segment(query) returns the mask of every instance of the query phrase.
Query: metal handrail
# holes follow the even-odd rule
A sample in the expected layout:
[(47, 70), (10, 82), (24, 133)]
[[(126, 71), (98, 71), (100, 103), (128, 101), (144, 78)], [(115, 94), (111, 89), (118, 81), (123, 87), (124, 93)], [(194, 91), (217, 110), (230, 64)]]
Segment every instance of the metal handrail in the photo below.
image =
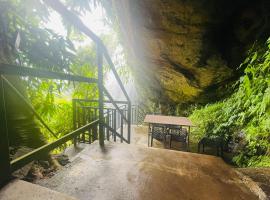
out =
[[(84, 99), (78, 99), (74, 98), (73, 100), (81, 101), (86, 102), (97, 102), (98, 104), (99, 100)], [(114, 102), (118, 104), (128, 104), (128, 101), (121, 101), (115, 100)], [(113, 103), (109, 100), (104, 100), (104, 103)]]
[(65, 135), (59, 139), (48, 144), (42, 146), (18, 158), (11, 161), (11, 172), (13, 172), (27, 164), (45, 154), (65, 143), (70, 140), (71, 140), (79, 135), (84, 131), (90, 128), (99, 123), (99, 120), (95, 120), (95, 121), (89, 123)]
[(121, 134), (120, 134), (114, 129), (107, 124), (105, 124), (103, 125), (107, 128), (119, 137), (119, 138), (127, 143), (129, 143), (129, 141), (123, 137), (122, 136)]
[[(58, 0), (42, 0), (63, 16), (66, 20), (70, 22), (82, 32), (92, 39), (97, 44), (98, 75), (98, 79), (63, 73), (27, 67), (0, 63), (0, 94), (3, 96), (0, 96), (0, 126), (1, 138), (0, 145), (1, 161), (4, 161), (0, 166), (0, 184), (2, 184), (10, 178), (11, 172), (15, 171), (23, 166), (56, 148), (68, 141), (74, 139), (74, 144), (76, 144), (76, 138), (84, 131), (88, 130), (93, 127), (97, 130), (94, 125), (99, 125), (99, 139), (100, 145), (104, 146), (104, 140), (103, 127), (104, 127), (113, 132), (123, 140), (130, 144), (131, 103), (130, 99), (117, 72), (106, 47), (100, 38), (84, 25), (80, 19), (75, 14), (71, 12)], [(50, 143), (36, 149), (10, 162), (9, 153), (9, 148), (7, 124), (4, 85), (3, 87), (4, 81), (1, 75), (13, 75), (30, 77), (29, 76), (40, 78), (64, 80), (98, 84), (99, 90), (99, 119), (83, 126)], [(103, 57), (105, 58), (111, 69), (119, 85), (127, 100), (126, 104), (128, 105), (127, 118), (117, 104), (119, 101), (115, 101), (107, 90), (103, 85)], [(128, 137), (126, 140), (123, 136), (123, 129), (121, 129), (121, 135), (111, 127), (104, 123), (104, 115), (103, 110), (104, 102), (104, 96), (103, 91), (109, 99), (110, 103), (112, 103), (121, 116), (121, 126), (123, 126), (123, 118), (128, 124)]]
[(115, 77), (128, 102), (131, 102), (129, 97), (117, 72), (113, 63), (106, 47), (101, 39), (83, 23), (78, 16), (73, 13), (66, 8), (60, 1), (56, 0), (44, 0), (44, 2), (52, 8), (75, 27), (86, 35), (96, 43), (96, 45), (100, 47), (104, 55), (104, 56), (112, 70)]
[[(99, 69), (98, 73), (99, 77), (98, 80), (100, 81), (99, 84), (99, 90), (102, 94), (102, 92), (104, 88), (102, 83), (103, 77), (102, 69), (103, 57), (104, 56), (112, 70), (115, 77), (118, 83), (128, 102), (128, 121), (127, 119), (128, 125), (128, 140), (130, 144), (130, 133), (131, 129), (130, 125), (131, 117), (131, 102), (129, 97), (126, 91), (113, 63), (106, 47), (100, 38), (92, 31), (81, 21), (79, 17), (70, 11), (58, 0), (44, 0), (44, 2), (52, 8), (62, 16), (65, 20), (69, 22), (80, 31), (86, 35), (96, 43), (98, 51), (98, 63)], [(99, 102), (103, 105), (103, 93), (99, 98)], [(118, 109), (116, 104), (114, 104), (114, 105), (119, 112), (122, 112)], [(103, 112), (100, 108), (100, 112), (103, 113)], [(107, 93), (109, 98), (110, 94)], [(100, 120), (103, 120), (101, 116)], [(112, 97), (110, 100), (113, 101)]]
[(106, 89), (104, 87), (104, 91), (106, 95), (115, 107), (126, 122), (130, 122), (129, 121), (123, 113), (122, 111), (114, 101), (112, 97)]
[(98, 80), (94, 78), (90, 78), (81, 76), (64, 73), (45, 70), (27, 67), (23, 66), (13, 65), (8, 64), (0, 63), (0, 74), (12, 75), (23, 76), (30, 76), (40, 78), (53, 79), (62, 80), (73, 81), (89, 83), (96, 83), (99, 81)]
[(5, 82), (14, 92), (27, 106), (37, 118), (50, 133), (57, 139), (59, 138), (57, 136), (44, 121), (41, 117), (35, 110), (32, 106), (21, 93), (17, 90), (15, 86), (11, 83), (2, 75), (1, 76), (1, 77)]
[(104, 56), (112, 70), (114, 75), (116, 79), (119, 84), (120, 87), (126, 98), (128, 102), (132, 102), (131, 101), (126, 91), (120, 78), (112, 61), (108, 53), (108, 51), (106, 47), (105, 47), (103, 43), (102, 44), (104, 51)]
[[(87, 120), (88, 119), (94, 119), (98, 117), (97, 112), (96, 112), (99, 108), (100, 107), (93, 106), (89, 106), (86, 104), (81, 104), (81, 102), (93, 102), (92, 100), (84, 99), (73, 99), (74, 119), (73, 118), (74, 127), (76, 128), (84, 124)], [(108, 131), (116, 134), (113, 135), (116, 136), (120, 137), (121, 141), (129, 142), (128, 141), (128, 139), (126, 139), (120, 134), (115, 133), (120, 126), (121, 128), (121, 133), (123, 133), (122, 130), (121, 124), (123, 123), (124, 119), (118, 111), (117, 109), (109, 107), (108, 108), (104, 107), (103, 111), (103, 119), (104, 123), (103, 124), (106, 129), (107, 136), (107, 140), (109, 140)], [(126, 109), (122, 109), (123, 106), (127, 106), (127, 105), (118, 106), (120, 110), (127, 111)], [(76, 118), (78, 112), (83, 114), (82, 117)], [(117, 111), (120, 117), (119, 121), (116, 119), (117, 115), (116, 113)], [(87, 111), (89, 110), (93, 110), (95, 112), (94, 113)], [(110, 126), (110, 123), (112, 123), (110, 128), (109, 128), (104, 125)], [(116, 131), (111, 131), (112, 128), (116, 129), (114, 130)], [(77, 109), (79, 108), (83, 109), (80, 111)], [(75, 103), (78, 102), (78, 104)], [(109, 120), (112, 119), (112, 121)]]

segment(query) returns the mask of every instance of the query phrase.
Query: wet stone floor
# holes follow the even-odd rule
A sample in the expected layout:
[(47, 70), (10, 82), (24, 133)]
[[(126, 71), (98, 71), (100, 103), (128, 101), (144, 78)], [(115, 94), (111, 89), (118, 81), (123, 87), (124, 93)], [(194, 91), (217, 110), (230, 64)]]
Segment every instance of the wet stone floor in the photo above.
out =
[(149, 199), (177, 200), (181, 199), (196, 200), (233, 200), (244, 199), (252, 200), (258, 198), (244, 183), (238, 173), (221, 159), (217, 157), (193, 153), (164, 149), (161, 143), (155, 141), (154, 146), (159, 148), (151, 148), (147, 147), (147, 127), (132, 127), (132, 144), (126, 144), (107, 142), (104, 148), (99, 147), (98, 142), (89, 145), (85, 145), (83, 149), (71, 159), (71, 163), (61, 169), (51, 178), (39, 180), (37, 184), (74, 197), (83, 200), (95, 199), (99, 200), (108, 199), (134, 199), (138, 200)]

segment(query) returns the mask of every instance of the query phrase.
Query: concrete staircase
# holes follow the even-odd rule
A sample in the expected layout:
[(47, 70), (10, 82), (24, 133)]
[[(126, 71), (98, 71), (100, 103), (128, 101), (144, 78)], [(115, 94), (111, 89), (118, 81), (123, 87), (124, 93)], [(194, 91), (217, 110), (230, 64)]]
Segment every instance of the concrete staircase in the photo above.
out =
[(119, 144), (115, 143), (107, 142), (105, 148), (101, 149), (97, 143), (87, 146), (77, 155), (73, 159), (70, 165), (59, 171), (56, 175), (49, 179), (43, 179), (37, 183), (42, 186), (73, 196), (79, 199), (96, 199), (100, 200), (107, 199), (167, 199), (171, 200), (186, 199), (196, 199), (200, 200), (209, 199), (213, 200), (228, 199), (245, 199), (252, 200), (258, 198), (246, 185), (236, 171), (226, 164), (219, 158), (210, 156), (183, 152), (153, 148), (149, 148), (138, 145)]
[[(264, 199), (259, 197), (256, 185), (252, 188), (248, 187), (247, 180), (231, 167), (218, 157), (178, 151), (158, 148), (151, 148), (147, 147), (147, 132), (145, 127), (133, 127), (133, 134), (132, 138), (133, 144), (106, 142), (102, 149), (96, 141), (90, 145), (83, 144), (82, 149), (79, 153), (74, 150), (70, 149), (71, 163), (62, 168), (51, 178), (39, 180), (36, 185), (19, 181), (14, 185), (9, 186), (0, 192), (0, 200), (27, 199), (73, 199), (75, 198), (83, 200), (95, 199), (100, 200), (119, 200), (123, 199), (146, 200), (177, 200), (181, 199), (194, 200), (236, 200), (240, 199), (247, 200)], [(14, 192), (18, 195), (8, 196)]]
[(76, 198), (74, 198), (68, 195), (63, 194), (47, 188), (37, 185), (20, 180), (14, 180), (10, 182), (10, 183), (0, 190), (0, 200), (50, 200), (76, 200)]

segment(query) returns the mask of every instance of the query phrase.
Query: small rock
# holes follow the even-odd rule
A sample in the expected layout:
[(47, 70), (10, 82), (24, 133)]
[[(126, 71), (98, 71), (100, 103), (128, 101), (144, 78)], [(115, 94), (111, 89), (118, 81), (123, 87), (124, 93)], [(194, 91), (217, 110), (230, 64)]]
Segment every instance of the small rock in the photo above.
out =
[(55, 156), (55, 157), (59, 163), (63, 166), (68, 165), (66, 164), (70, 163), (68, 156), (64, 154), (62, 154)]
[(51, 168), (50, 167), (50, 163), (48, 161), (44, 161), (42, 160), (38, 162), (40, 163), (39, 164), (45, 169)]

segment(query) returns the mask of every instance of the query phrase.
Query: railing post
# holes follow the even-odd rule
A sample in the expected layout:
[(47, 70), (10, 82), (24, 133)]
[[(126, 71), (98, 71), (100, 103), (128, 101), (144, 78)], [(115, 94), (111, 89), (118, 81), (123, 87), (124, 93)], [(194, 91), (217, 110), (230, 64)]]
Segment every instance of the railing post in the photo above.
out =
[[(110, 111), (108, 108), (107, 110), (106, 114), (107, 113), (106, 119), (106, 123), (109, 127), (110, 126), (109, 115)], [(109, 130), (110, 129), (106, 128), (106, 137), (109, 142)]]
[(91, 144), (93, 135), (92, 132), (92, 130), (94, 129), (90, 128), (88, 130), (88, 143)]
[(0, 75), (0, 138), (1, 136), (0, 145), (0, 186), (2, 185), (9, 180), (11, 175), (10, 166), (9, 146), (8, 133), (7, 123), (6, 112), (5, 97), (4, 88), (4, 84), (1, 73)]
[(104, 104), (104, 100), (103, 83), (103, 57), (102, 48), (98, 43), (97, 46), (97, 56), (98, 74), (98, 80), (99, 98), (99, 142), (100, 146), (104, 146), (104, 128), (103, 130), (104, 124), (104, 114), (103, 110)]
[[(86, 123), (86, 118), (85, 113), (86, 115), (85, 108), (86, 107), (82, 107), (82, 118), (83, 116), (82, 122), (83, 126), (86, 125), (87, 121)], [(82, 140), (84, 144), (85, 142), (85, 132), (82, 132)]]
[(127, 116), (128, 122), (127, 121), (128, 125), (128, 142), (130, 145), (130, 141), (131, 137), (130, 139), (131, 133), (131, 103), (129, 100), (128, 105), (128, 118)]
[(135, 105), (134, 108), (134, 124), (138, 125), (138, 115), (137, 117), (138, 113), (137, 115), (138, 111), (137, 105)]
[[(76, 130), (77, 128), (77, 113), (76, 104), (76, 100), (74, 99), (72, 99), (73, 114), (73, 130)], [(75, 148), (77, 144), (77, 137), (74, 137), (73, 141), (74, 145)]]
[[(117, 122), (116, 114), (116, 110), (117, 109), (113, 110), (113, 127), (117, 132), (116, 120)], [(116, 134), (114, 133), (113, 134), (115, 143), (116, 141)]]
[(92, 133), (93, 141), (97, 140), (97, 134), (98, 128), (97, 130), (97, 126), (96, 124), (93, 128)]
[(121, 139), (121, 143), (123, 143), (123, 120), (124, 122), (122, 115), (120, 118), (120, 131)]
[(96, 121), (97, 117), (97, 109), (95, 107), (94, 112), (94, 118)]

